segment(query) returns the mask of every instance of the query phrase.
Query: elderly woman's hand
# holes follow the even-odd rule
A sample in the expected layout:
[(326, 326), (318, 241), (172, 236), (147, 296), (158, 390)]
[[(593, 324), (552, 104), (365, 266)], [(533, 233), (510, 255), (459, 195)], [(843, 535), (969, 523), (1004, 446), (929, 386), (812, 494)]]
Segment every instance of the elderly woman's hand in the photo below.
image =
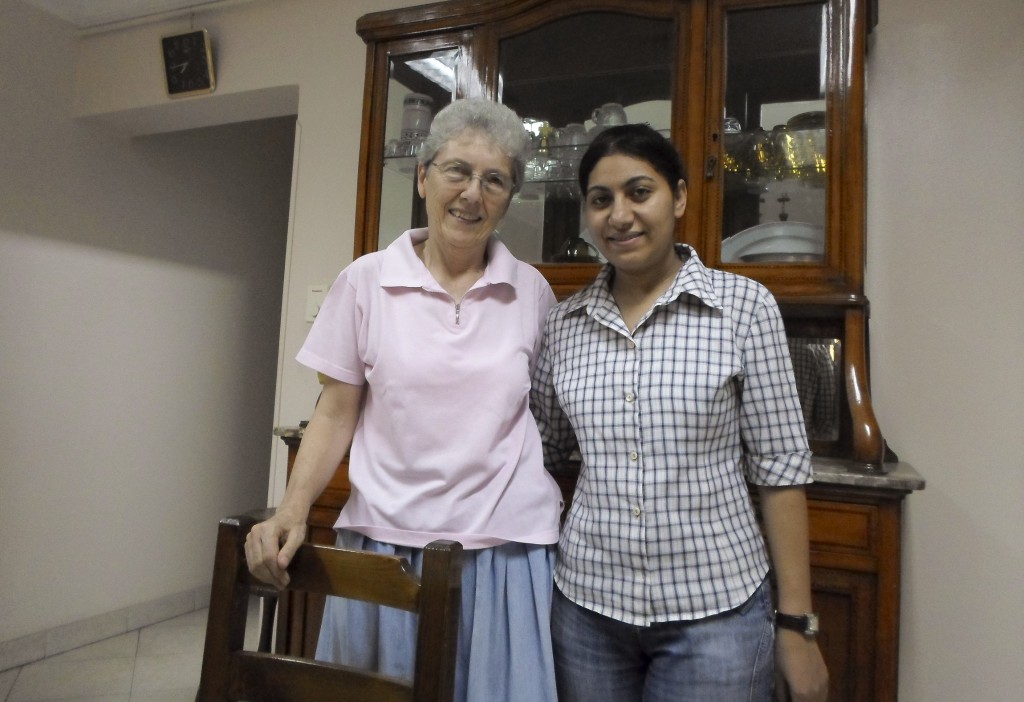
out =
[(298, 548), (305, 539), (306, 529), (306, 515), (296, 516), (280, 508), (274, 516), (253, 526), (246, 538), (245, 553), (248, 569), (253, 576), (280, 589), (284, 589), (289, 584), (288, 566)]

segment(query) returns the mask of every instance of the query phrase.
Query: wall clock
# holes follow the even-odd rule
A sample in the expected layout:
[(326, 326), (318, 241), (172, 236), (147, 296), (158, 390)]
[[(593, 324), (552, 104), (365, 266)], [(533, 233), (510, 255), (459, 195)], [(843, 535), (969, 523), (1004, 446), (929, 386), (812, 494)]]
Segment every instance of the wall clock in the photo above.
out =
[(162, 50), (167, 92), (168, 96), (174, 98), (213, 92), (216, 86), (210, 38), (206, 28), (186, 33), (162, 37)]

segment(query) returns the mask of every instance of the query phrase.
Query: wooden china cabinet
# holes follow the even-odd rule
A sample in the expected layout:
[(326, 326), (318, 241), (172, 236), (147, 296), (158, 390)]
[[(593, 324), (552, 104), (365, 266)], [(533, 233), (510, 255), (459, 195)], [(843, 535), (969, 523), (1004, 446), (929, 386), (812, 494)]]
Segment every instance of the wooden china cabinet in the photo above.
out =
[[(356, 256), (385, 247), (407, 228), (426, 223), (413, 179), (424, 106), (433, 113), (457, 97), (485, 95), (515, 108), (534, 138), (526, 179), (498, 233), (515, 255), (538, 266), (561, 299), (588, 283), (601, 264), (582, 224), (575, 168), (590, 136), (618, 120), (645, 122), (671, 137), (689, 170), (687, 210), (676, 236), (694, 247), (705, 264), (741, 273), (768, 285), (783, 311), (815, 460), (816, 482), (809, 490), (814, 600), (822, 622), (821, 642), (831, 673), (830, 700), (896, 699), (899, 608), (900, 530), (903, 497), (925, 485), (918, 474), (888, 451), (871, 407), (868, 383), (868, 300), (863, 296), (865, 233), (864, 65), (867, 34), (874, 21), (874, 4), (866, 0), (456, 0), (364, 15), (355, 29), (367, 46), (355, 246)], [(292, 598), (279, 618), (278, 647), (300, 654), (312, 653), (322, 604)], [(331, 543), (333, 522), (349, 491), (344, 462), (310, 516), (310, 539)], [(302, 429), (278, 428), (293, 460)], [(568, 501), (576, 474), (558, 475)]]

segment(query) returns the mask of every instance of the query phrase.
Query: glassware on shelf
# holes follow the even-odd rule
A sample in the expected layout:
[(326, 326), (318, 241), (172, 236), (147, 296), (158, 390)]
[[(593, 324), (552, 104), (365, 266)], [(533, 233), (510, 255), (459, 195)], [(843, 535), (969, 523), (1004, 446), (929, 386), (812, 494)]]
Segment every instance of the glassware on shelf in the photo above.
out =
[(586, 129), (582, 123), (570, 123), (556, 132), (556, 154), (558, 176), (563, 179), (575, 180), (580, 159), (589, 141)]
[(586, 148), (588, 142), (586, 130), (583, 124), (574, 122), (568, 124), (560, 130), (560, 141), (562, 146), (564, 146), (573, 153), (581, 155)]
[(789, 167), (796, 176), (811, 183), (823, 184), (822, 176), (825, 174), (827, 161), (825, 113), (821, 111), (812, 111), (795, 115), (787, 121), (786, 128), (789, 135), (787, 157)]
[(621, 104), (612, 102), (608, 102), (593, 110), (591, 118), (597, 126), (604, 128), (626, 124), (627, 118), (625, 110)]
[(554, 180), (559, 178), (559, 163), (553, 152), (556, 148), (556, 130), (546, 121), (533, 121), (535, 128), (529, 130), (534, 134), (532, 151), (526, 165), (526, 181), (537, 181)]
[(433, 115), (433, 108), (434, 100), (430, 96), (419, 93), (408, 93), (403, 100), (403, 110), (401, 128), (403, 138), (411, 139), (424, 137), (428, 134)]
[(723, 130), (725, 151), (723, 159), (723, 166), (727, 175), (741, 177), (747, 180), (756, 181), (767, 177), (776, 164), (772, 136), (759, 126), (751, 131), (733, 131), (727, 128)]
[(554, 182), (573, 181), (576, 177), (579, 161), (590, 140), (587, 130), (582, 123), (572, 122), (558, 129), (545, 120), (526, 119), (523, 124), (531, 135), (531, 145), (526, 167), (526, 182)]

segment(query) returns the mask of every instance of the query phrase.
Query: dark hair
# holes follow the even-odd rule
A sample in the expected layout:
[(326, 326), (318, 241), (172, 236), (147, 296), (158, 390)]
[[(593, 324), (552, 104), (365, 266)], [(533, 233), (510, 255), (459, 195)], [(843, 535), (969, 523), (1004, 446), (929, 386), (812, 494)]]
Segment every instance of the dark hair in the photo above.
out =
[(680, 180), (687, 182), (686, 169), (678, 152), (672, 143), (657, 131), (646, 124), (627, 124), (608, 128), (599, 133), (593, 140), (581, 159), (578, 174), (578, 178), (581, 191), (585, 193), (589, 184), (590, 175), (597, 162), (606, 156), (621, 154), (648, 162), (667, 182), (674, 191)]

